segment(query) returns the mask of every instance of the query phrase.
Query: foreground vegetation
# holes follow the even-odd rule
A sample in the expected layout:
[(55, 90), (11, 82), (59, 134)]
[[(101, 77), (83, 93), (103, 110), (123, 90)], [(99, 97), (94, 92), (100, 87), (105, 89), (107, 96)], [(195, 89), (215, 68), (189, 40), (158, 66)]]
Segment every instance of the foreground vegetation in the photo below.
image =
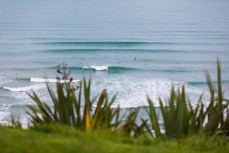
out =
[(0, 129), (0, 152), (3, 153), (48, 153), (71, 153), (75, 152), (96, 153), (94, 152), (103, 153), (144, 153), (148, 152), (155, 153), (178, 153), (225, 153), (229, 152), (229, 144), (223, 140), (219, 138), (215, 137), (207, 137), (198, 135), (193, 135), (185, 138), (179, 139), (173, 139), (164, 141), (160, 140), (152, 141), (151, 139), (143, 137), (139, 137), (134, 139), (132, 138), (115, 135), (108, 132), (104, 132), (99, 131), (93, 132), (87, 132), (87, 133), (77, 130), (55, 125), (56, 126), (49, 126), (45, 128), (33, 129), (26, 130), (9, 128), (4, 127)]
[[(66, 67), (56, 72), (62, 75), (63, 80), (70, 80), (62, 84), (61, 82), (57, 82), (56, 86), (57, 90), (57, 94), (54, 93), (49, 83), (47, 83), (47, 88), (53, 104), (53, 108), (51, 108), (36, 95), (36, 93), (28, 94), (38, 106), (29, 106), (31, 112), (28, 112), (34, 127), (45, 124), (59, 124), (64, 125), (84, 131), (89, 131), (101, 129), (106, 130), (110, 130), (117, 133), (121, 133), (128, 136), (135, 137), (146, 135), (150, 135), (155, 139), (161, 139), (180, 138), (192, 134), (200, 134), (213, 135), (219, 133), (227, 138), (229, 134), (229, 101), (224, 99), (222, 87), (220, 62), (217, 59), (217, 88), (215, 88), (210, 76), (206, 70), (206, 77), (210, 94), (210, 102), (205, 106), (202, 100), (202, 94), (196, 106), (193, 107), (185, 91), (185, 87), (179, 88), (175, 91), (174, 87), (172, 87), (170, 97), (165, 101), (159, 99), (160, 105), (160, 112), (157, 111), (152, 100), (148, 98), (149, 108), (145, 108), (148, 114), (149, 121), (143, 119), (140, 125), (135, 122), (138, 114), (139, 109), (137, 108), (128, 113), (124, 117), (120, 117), (120, 108), (112, 109), (112, 105), (115, 100), (116, 96), (112, 97), (109, 101), (108, 94), (105, 89), (104, 89), (99, 96), (91, 97), (91, 80), (87, 81), (85, 79), (80, 83), (78, 91), (75, 91), (75, 87), (73, 86), (69, 77), (70, 72), (67, 72)], [(161, 114), (163, 123), (164, 124), (160, 125), (159, 117), (159, 113)], [(97, 104), (94, 109), (93, 104)]]
[[(72, 152), (74, 151), (91, 152), (95, 151), (102, 152), (179, 152), (206, 152), (228, 152), (229, 144), (229, 101), (224, 98), (222, 86), (220, 62), (217, 59), (217, 83), (215, 87), (208, 72), (206, 70), (206, 77), (209, 89), (210, 97), (209, 103), (204, 105), (201, 94), (198, 103), (194, 107), (188, 98), (184, 86), (178, 90), (172, 87), (170, 96), (167, 100), (163, 101), (159, 99), (160, 104), (159, 111), (154, 107), (154, 102), (148, 98), (149, 107), (145, 107), (149, 120), (142, 119), (140, 124), (136, 122), (139, 109), (136, 108), (122, 116), (120, 114), (120, 108), (112, 108), (112, 104), (114, 103), (116, 96), (110, 97), (105, 89), (98, 95), (94, 97), (91, 96), (91, 81), (82, 80), (77, 88), (71, 82), (73, 79), (68, 76), (70, 75), (65, 66), (57, 71), (63, 79), (56, 84), (56, 93), (48, 82), (46, 85), (54, 107), (51, 107), (41, 100), (39, 96), (34, 92), (28, 94), (35, 102), (37, 106), (28, 106), (30, 110), (26, 113), (31, 117), (31, 122), (27, 130), (23, 130), (20, 121), (12, 117), (12, 123), (10, 127), (0, 127), (0, 152), (61, 152), (65, 151)], [(22, 143), (34, 146), (32, 149)], [(162, 124), (159, 120), (161, 116)], [(63, 80), (66, 80), (63, 84)]]

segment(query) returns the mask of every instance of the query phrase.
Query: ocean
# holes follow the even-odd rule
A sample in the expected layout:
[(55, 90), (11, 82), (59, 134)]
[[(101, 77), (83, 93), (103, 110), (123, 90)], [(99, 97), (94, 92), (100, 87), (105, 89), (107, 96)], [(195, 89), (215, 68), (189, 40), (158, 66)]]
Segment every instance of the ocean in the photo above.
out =
[(229, 97), (229, 1), (225, 0), (129, 0), (43, 0), (36, 1), (26, 0), (0, 0), (0, 122), (8, 122), (12, 114), (19, 116), (23, 123), (27, 123), (28, 117), (25, 112), (28, 105), (34, 105), (33, 101), (29, 98), (27, 92), (33, 90), (46, 102), (51, 105), (49, 97), (44, 83), (38, 82), (42, 77), (56, 78), (57, 66), (65, 63), (73, 79), (92, 78), (92, 92), (94, 96), (106, 87), (110, 96), (117, 94), (117, 99), (113, 107), (119, 106), (124, 109), (147, 106), (146, 96), (150, 97), (158, 107), (158, 98), (168, 99), (172, 85), (179, 87), (184, 85), (194, 106), (200, 94), (204, 93), (204, 101), (210, 98), (204, 73), (208, 69), (214, 82), (216, 81), (216, 60), (219, 56), (222, 67), (222, 79), (225, 97)]

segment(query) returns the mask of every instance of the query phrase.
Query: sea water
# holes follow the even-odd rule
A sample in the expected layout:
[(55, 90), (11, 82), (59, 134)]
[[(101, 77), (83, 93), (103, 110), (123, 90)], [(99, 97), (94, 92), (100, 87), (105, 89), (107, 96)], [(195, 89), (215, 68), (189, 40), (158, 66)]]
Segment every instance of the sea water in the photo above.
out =
[(147, 106), (146, 96), (150, 97), (158, 107), (158, 98), (167, 99), (173, 84), (177, 88), (184, 85), (193, 105), (197, 102), (199, 95), (203, 93), (205, 97), (209, 97), (204, 72), (208, 68), (214, 82), (216, 79), (216, 58), (219, 57), (222, 65), (222, 78), (225, 97), (228, 97), (229, 87), (229, 1), (225, 0), (122, 0), (43, 0), (37, 1), (25, 0), (0, 0), (0, 122), (7, 122), (12, 114), (18, 115), (25, 123), (28, 118), (25, 113), (28, 105), (35, 105), (26, 93), (32, 89), (39, 95), (41, 99), (51, 105), (49, 97), (46, 90), (45, 83), (39, 80), (46, 76), (55, 80), (58, 65), (65, 63), (73, 78), (80, 81), (83, 77), (92, 78), (92, 94), (98, 94), (102, 89), (106, 88), (111, 96), (117, 94), (117, 99), (113, 107), (129, 108)]

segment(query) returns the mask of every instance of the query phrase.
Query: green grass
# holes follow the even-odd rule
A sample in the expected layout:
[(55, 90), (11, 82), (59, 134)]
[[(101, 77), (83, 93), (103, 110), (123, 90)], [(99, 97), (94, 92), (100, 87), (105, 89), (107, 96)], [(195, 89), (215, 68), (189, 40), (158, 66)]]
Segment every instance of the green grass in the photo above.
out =
[(48, 153), (46, 152), (53, 153), (65, 153), (76, 152), (93, 153), (97, 152), (102, 153), (133, 153), (142, 153), (146, 152), (157, 153), (184, 153), (199, 153), (197, 152), (206, 153), (225, 153), (229, 152), (229, 144), (223, 140), (216, 137), (212, 137), (198, 136), (195, 135), (180, 139), (172, 139), (164, 141), (160, 140), (153, 141), (148, 138), (144, 137), (132, 138), (119, 136), (105, 131), (82, 132), (82, 131), (72, 129), (55, 125), (52, 125), (37, 129), (33, 129), (25, 130), (6, 127), (0, 127), (0, 152), (3, 153)]

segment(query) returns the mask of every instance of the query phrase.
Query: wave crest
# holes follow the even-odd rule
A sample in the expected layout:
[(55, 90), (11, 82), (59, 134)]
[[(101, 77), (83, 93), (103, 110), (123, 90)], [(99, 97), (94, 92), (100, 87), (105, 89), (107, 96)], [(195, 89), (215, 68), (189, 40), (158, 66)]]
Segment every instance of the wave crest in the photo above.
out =
[(24, 92), (37, 89), (43, 88), (46, 86), (40, 85), (30, 85), (32, 86), (18, 87), (3, 87), (3, 89), (13, 92)]
[(103, 71), (115, 72), (120, 71), (128, 71), (136, 70), (138, 69), (129, 67), (115, 66), (108, 66), (104, 65), (106, 66), (86, 66), (82, 68), (85, 70), (90, 69), (88, 70)]
[[(68, 82), (71, 80), (61, 80), (55, 79), (41, 78), (35, 78), (31, 77), (30, 80), (31, 82), (44, 83), (48, 82), (53, 83), (59, 82), (62, 83)], [(76, 83), (80, 81), (81, 80), (73, 80), (70, 82)]]

